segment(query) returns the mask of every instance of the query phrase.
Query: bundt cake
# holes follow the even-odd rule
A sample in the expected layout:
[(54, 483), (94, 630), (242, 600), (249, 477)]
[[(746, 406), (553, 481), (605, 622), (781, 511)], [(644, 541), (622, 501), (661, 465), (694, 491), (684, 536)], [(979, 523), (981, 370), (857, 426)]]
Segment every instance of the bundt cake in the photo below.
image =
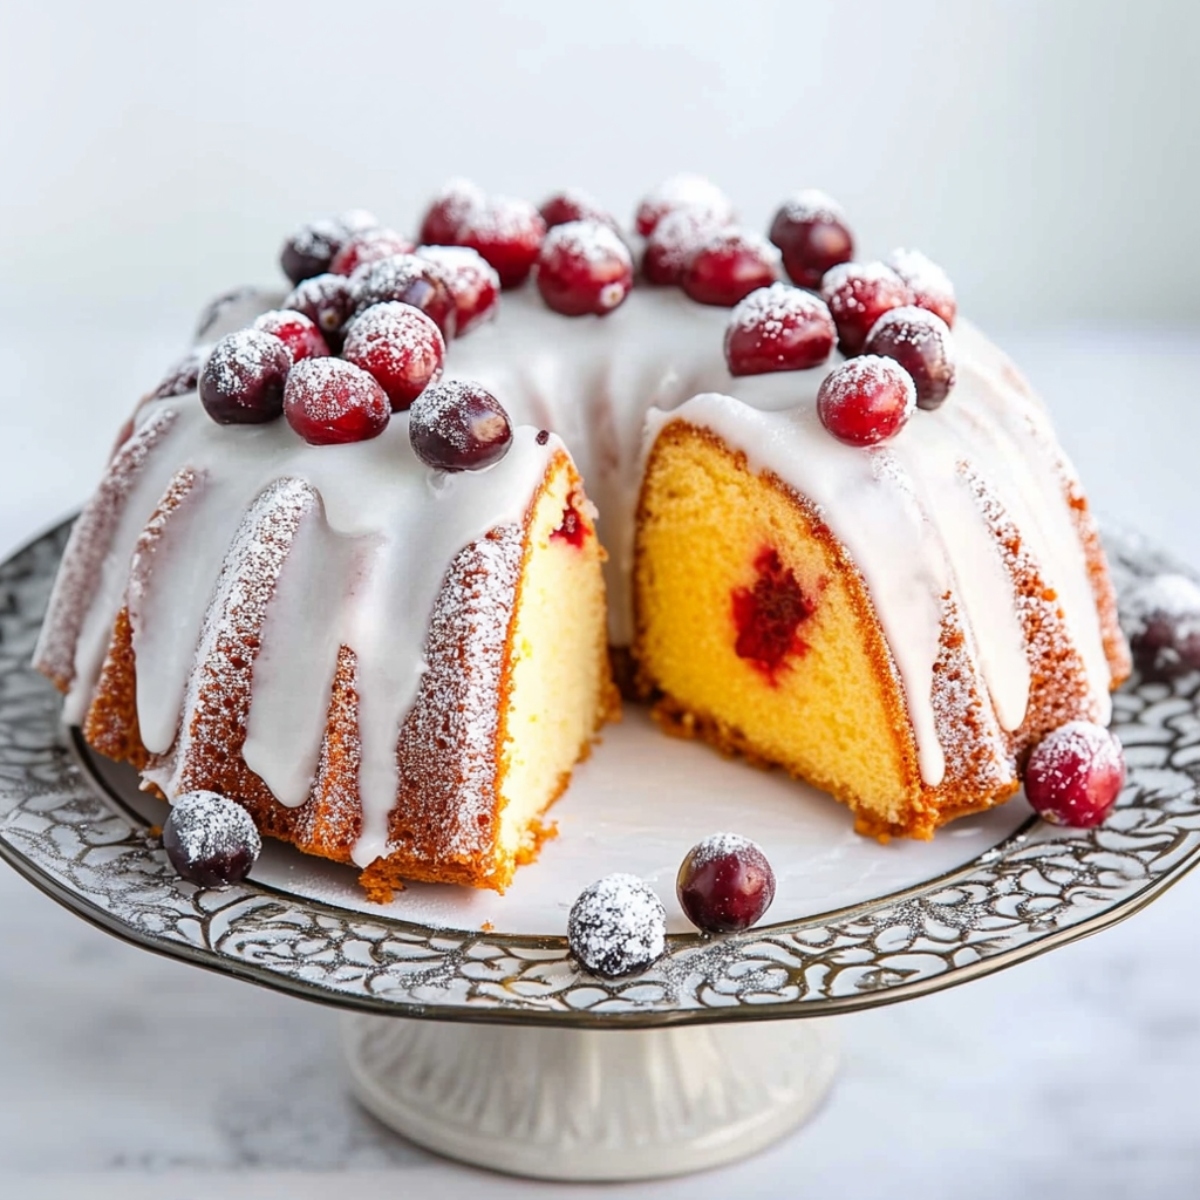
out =
[[(849, 804), (863, 833), (928, 837), (946, 819), (999, 802), (1018, 788), (1023, 757), (1049, 731), (1073, 719), (1108, 720), (1108, 693), (1130, 669), (1102, 550), (1081, 489), (1040, 404), (1004, 356), (956, 314), (948, 279), (918, 253), (860, 267), (839, 208), (819, 193), (800, 193), (778, 212), (769, 242), (741, 229), (712, 185), (682, 178), (646, 198), (637, 217), (643, 275), (635, 282), (633, 242), (588, 196), (562, 192), (539, 210), (456, 183), (435, 200), (422, 225), (422, 248), (358, 212), (305, 227), (284, 246), (291, 295), (239, 290), (205, 312), (196, 349), (140, 406), (69, 540), (35, 661), (66, 695), (64, 715), (99, 753), (131, 762), (166, 799), (205, 789), (242, 803), (263, 832), (359, 869), (369, 894), (383, 900), (407, 878), (504, 888), (552, 829), (544, 814), (619, 703), (610, 662), (627, 696), (650, 702), (665, 729), (786, 769)], [(822, 295), (780, 283), (781, 268)]]

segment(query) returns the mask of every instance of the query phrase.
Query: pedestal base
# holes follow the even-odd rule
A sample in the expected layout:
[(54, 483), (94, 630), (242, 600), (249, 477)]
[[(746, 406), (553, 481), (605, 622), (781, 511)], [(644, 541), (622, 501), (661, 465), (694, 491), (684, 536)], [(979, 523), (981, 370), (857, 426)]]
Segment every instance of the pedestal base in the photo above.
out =
[(747, 1157), (793, 1130), (813, 1113), (832, 1084), (837, 1062), (837, 1042), (829, 1021), (813, 1019), (612, 1031), (453, 1023), (353, 1015), (343, 1018), (345, 1051), (356, 1097), (377, 1117), (409, 1139), (439, 1153), (482, 1167), (519, 1175), (564, 1180), (629, 1180), (688, 1173)]

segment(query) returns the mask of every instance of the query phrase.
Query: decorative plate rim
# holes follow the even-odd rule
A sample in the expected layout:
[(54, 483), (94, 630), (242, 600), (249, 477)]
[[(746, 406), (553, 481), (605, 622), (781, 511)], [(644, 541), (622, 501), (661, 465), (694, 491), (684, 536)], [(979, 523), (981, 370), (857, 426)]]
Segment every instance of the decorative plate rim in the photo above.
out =
[[(0, 857), (41, 890), (89, 922), (143, 948), (314, 1001), (379, 1014), (440, 1019), (616, 1028), (723, 1021), (827, 1016), (904, 1000), (970, 981), (1088, 935), (1135, 914), (1200, 862), (1200, 672), (1167, 684), (1135, 678), (1114, 697), (1114, 728), (1126, 743), (1129, 777), (1114, 816), (1098, 830), (1062, 830), (1031, 820), (970, 862), (918, 885), (845, 908), (712, 940), (693, 934), (670, 935), (665, 957), (646, 973), (617, 980), (594, 978), (570, 958), (565, 938), (437, 928), (334, 906), (250, 881), (222, 891), (197, 888), (177, 878), (143, 823), (86, 767), (79, 738), (61, 725), (61, 700), (29, 664), (32, 647), (71, 519), (35, 537), (0, 564)], [(1163, 569), (1192, 573), (1137, 535), (1106, 526), (1105, 537), (1119, 591)]]

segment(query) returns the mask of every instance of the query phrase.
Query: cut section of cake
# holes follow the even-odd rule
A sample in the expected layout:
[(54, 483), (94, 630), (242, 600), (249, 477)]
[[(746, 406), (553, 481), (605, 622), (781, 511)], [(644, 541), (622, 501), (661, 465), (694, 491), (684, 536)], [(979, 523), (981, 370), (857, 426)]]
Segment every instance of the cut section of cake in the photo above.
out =
[(635, 570), (636, 658), (643, 688), (667, 729), (788, 770), (848, 803), (864, 833), (926, 837), (952, 817), (991, 806), (1016, 791), (1024, 755), (1046, 733), (1073, 719), (1108, 721), (1110, 692), (1129, 672), (1110, 583), (1086, 503), (1035, 399), (991, 370), (992, 350), (970, 329), (954, 404), (869, 450), (840, 444), (822, 428), (814, 404), (769, 413), (719, 394), (697, 397), (669, 414), (657, 414), (639, 505)]
[(37, 664), (68, 693), (65, 714), (101, 753), (136, 765), (149, 785), (167, 798), (205, 788), (247, 806), (262, 830), (315, 854), (358, 865), (370, 895), (382, 900), (406, 878), (505, 888), (519, 863), (533, 858), (550, 827), (542, 819), (603, 722), (619, 710), (608, 667), (601, 549), (579, 475), (559, 439), (518, 426), (510, 453), (486, 473), (434, 474), (411, 454), (403, 417), (375, 441), (346, 447), (306, 447), (281, 421), (232, 438), (187, 397), (150, 403), (73, 531), (37, 653)]

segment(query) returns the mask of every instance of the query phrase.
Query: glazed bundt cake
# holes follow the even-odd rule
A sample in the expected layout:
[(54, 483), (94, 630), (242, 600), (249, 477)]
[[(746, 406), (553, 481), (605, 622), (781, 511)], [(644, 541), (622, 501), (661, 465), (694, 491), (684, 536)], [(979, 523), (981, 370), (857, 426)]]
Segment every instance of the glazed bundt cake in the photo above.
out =
[(383, 900), (407, 878), (504, 888), (552, 830), (545, 813), (619, 702), (610, 660), (627, 696), (650, 702), (664, 728), (793, 772), (849, 804), (863, 833), (925, 837), (949, 818), (999, 802), (1018, 788), (1023, 757), (1044, 734), (1072, 719), (1107, 720), (1109, 691), (1129, 670), (1103, 553), (1079, 485), (1037, 400), (1001, 353), (957, 317), (949, 281), (921, 255), (901, 251), (889, 264), (852, 264), (853, 241), (836, 204), (803, 192), (777, 213), (769, 242), (736, 226), (730, 206), (711, 185), (682, 178), (649, 196), (638, 212), (640, 279), (633, 243), (590, 197), (563, 192), (538, 210), (455, 183), (426, 212), (421, 248), (360, 212), (303, 227), (284, 247), (291, 295), (239, 290), (204, 314), (197, 347), (141, 405), (71, 535), (37, 652), (37, 664), (66, 694), (64, 715), (100, 753), (135, 764), (147, 786), (169, 799), (203, 789), (237, 800), (265, 833), (359, 869), (369, 894)]

